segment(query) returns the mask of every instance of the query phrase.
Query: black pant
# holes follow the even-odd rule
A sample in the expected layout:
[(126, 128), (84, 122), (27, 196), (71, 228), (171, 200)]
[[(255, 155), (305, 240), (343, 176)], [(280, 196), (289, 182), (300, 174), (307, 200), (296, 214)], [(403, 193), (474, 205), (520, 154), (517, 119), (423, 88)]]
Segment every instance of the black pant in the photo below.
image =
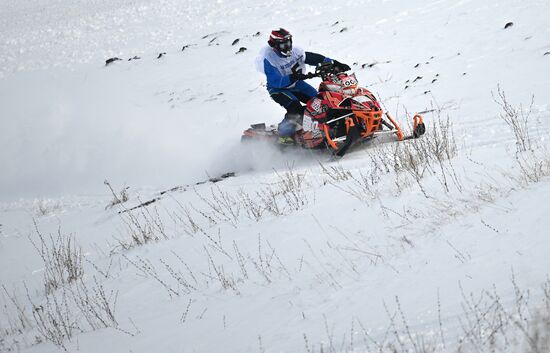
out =
[[(297, 114), (302, 115), (304, 111), (305, 107), (300, 104), (300, 102), (293, 99), (289, 96), (281, 92), (276, 92), (269, 95), (272, 99), (286, 109), (288, 114)], [(304, 94), (300, 92), (293, 92), (291, 93), (303, 103), (306, 103), (311, 98)]]

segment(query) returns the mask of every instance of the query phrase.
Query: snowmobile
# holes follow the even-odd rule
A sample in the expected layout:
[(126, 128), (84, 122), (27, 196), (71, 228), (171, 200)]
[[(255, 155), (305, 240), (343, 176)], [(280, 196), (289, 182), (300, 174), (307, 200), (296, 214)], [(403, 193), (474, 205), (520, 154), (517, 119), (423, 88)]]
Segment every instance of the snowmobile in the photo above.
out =
[[(315, 72), (306, 74), (307, 78), (320, 77), (322, 81), (318, 89), (319, 94), (308, 101), (301, 121), (293, 137), (296, 145), (308, 149), (329, 149), (334, 155), (342, 157), (352, 146), (383, 134), (392, 135), (399, 141), (421, 137), (425, 132), (425, 126), (421, 114), (415, 114), (413, 118), (413, 130), (411, 135), (405, 135), (397, 123), (388, 112), (383, 110), (378, 100), (367, 88), (359, 87), (355, 74), (343, 72), (330, 61), (317, 66)], [(268, 126), (264, 123), (250, 125), (252, 126), (243, 132), (241, 142), (258, 141), (267, 141), (277, 144), (278, 136), (277, 126)]]

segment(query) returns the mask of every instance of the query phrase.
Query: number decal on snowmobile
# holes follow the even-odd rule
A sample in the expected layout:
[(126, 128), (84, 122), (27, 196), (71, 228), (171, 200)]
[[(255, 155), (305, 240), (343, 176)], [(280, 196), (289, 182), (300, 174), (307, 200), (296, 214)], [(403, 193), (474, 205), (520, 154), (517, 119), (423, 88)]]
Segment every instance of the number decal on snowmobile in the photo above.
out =
[(352, 78), (343, 82), (343, 85), (347, 87), (355, 85), (357, 85), (358, 82)]

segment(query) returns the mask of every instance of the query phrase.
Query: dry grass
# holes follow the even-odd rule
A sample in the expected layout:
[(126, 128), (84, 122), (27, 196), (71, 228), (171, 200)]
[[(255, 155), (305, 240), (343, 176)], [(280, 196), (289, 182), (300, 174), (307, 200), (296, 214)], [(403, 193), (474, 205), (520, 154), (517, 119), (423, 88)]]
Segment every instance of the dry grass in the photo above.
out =
[(530, 133), (529, 120), (532, 110), (534, 102), (534, 96), (532, 96), (531, 102), (528, 110), (526, 111), (521, 104), (516, 108), (511, 104), (504, 91), (497, 85), (497, 96), (493, 95), (493, 100), (500, 106), (502, 110), (499, 116), (507, 125), (513, 133), (515, 138), (516, 144), (517, 152), (524, 152), (532, 149), (533, 145)]
[(119, 238), (115, 238), (117, 245), (111, 250), (112, 254), (122, 250), (124, 251), (150, 243), (170, 239), (166, 231), (162, 217), (160, 215), (157, 207), (142, 207), (142, 208), (131, 210), (126, 209), (125, 212), (119, 212), (118, 214), (125, 228), (123, 237)]
[(82, 263), (83, 259), (82, 249), (74, 240), (73, 236), (62, 233), (59, 227), (56, 237), (50, 234), (48, 236), (42, 235), (35, 221), (35, 228), (38, 239), (38, 243), (29, 236), (30, 241), (42, 260), (44, 267), (44, 280), (45, 292), (49, 294), (64, 285), (72, 283), (82, 278), (84, 271)]
[(51, 200), (40, 199), (36, 199), (33, 203), (34, 213), (37, 217), (45, 217), (56, 213), (62, 211), (62, 206), (60, 202)]
[(112, 186), (108, 180), (105, 180), (104, 183), (109, 189), (111, 193), (113, 198), (112, 199), (105, 208), (106, 210), (118, 205), (122, 204), (126, 202), (130, 199), (128, 191), (129, 187), (125, 186), (127, 187), (122, 188), (120, 192), (118, 193), (115, 192)]
[(424, 180), (428, 177), (436, 178), (444, 193), (449, 193), (453, 188), (459, 191), (463, 190), (462, 182), (455, 170), (452, 161), (458, 152), (450, 119), (437, 116), (427, 127), (426, 135), (421, 138), (378, 146), (366, 151), (369, 162), (368, 166), (352, 172), (344, 169), (341, 165), (333, 166), (320, 165), (325, 178), (325, 182), (350, 195), (362, 201), (367, 202), (378, 199), (381, 195), (381, 186), (389, 187), (387, 181), (393, 178), (393, 194), (397, 196), (415, 184), (427, 199), (433, 196), (434, 192), (439, 194), (439, 190), (428, 190), (424, 185)]
[(520, 172), (519, 174), (508, 176), (517, 183), (524, 186), (533, 183), (539, 182), (544, 178), (550, 176), (550, 152), (543, 136), (539, 139), (534, 138), (537, 134), (536, 128), (533, 127), (534, 122), (530, 119), (534, 104), (534, 95), (532, 98), (528, 109), (526, 110), (521, 103), (518, 107), (514, 107), (502, 89), (497, 86), (497, 98), (493, 95), (495, 102), (501, 107), (500, 117), (507, 125), (514, 136), (516, 148), (515, 159)]
[(410, 324), (404, 309), (401, 305), (399, 297), (393, 298), (393, 305), (384, 304), (388, 323), (385, 329), (375, 334), (365, 326), (360, 318), (356, 317), (351, 318), (349, 335), (345, 333), (338, 337), (326, 316), (323, 316), (325, 324), (324, 332), (325, 338), (322, 342), (313, 345), (306, 334), (302, 334), (304, 339), (306, 352), (312, 353), (331, 352), (408, 353), (483, 353), (487, 352), (498, 353), (520, 352), (525, 353), (545, 353), (550, 351), (550, 282), (546, 281), (542, 287), (542, 301), (531, 298), (529, 291), (519, 289), (512, 275), (512, 284), (515, 295), (513, 303), (505, 305), (496, 290), (484, 291), (479, 295), (467, 294), (462, 290), (462, 313), (452, 319), (458, 321), (458, 327), (452, 324), (450, 317), (446, 321), (442, 320), (440, 299), (438, 295), (437, 307), (433, 310), (438, 316), (438, 328), (430, 326), (425, 330), (414, 330)]
[(44, 299), (39, 301), (32, 298), (27, 289), (27, 296), (32, 318), (32, 327), (36, 329), (42, 340), (49, 341), (68, 352), (66, 343), (72, 340), (76, 334), (108, 327), (118, 328), (118, 323), (115, 317), (116, 293), (110, 292), (109, 295), (98, 281), (94, 279), (94, 286), (88, 285), (80, 278), (74, 285), (64, 287), (53, 293), (46, 295)]
[(44, 235), (35, 223), (36, 240), (29, 235), (29, 239), (43, 262), (43, 280), (44, 292), (32, 292), (23, 284), (26, 290), (26, 296), (21, 294), (15, 289), (10, 292), (4, 285), (2, 295), (4, 311), (8, 320), (8, 328), (0, 328), (0, 347), (8, 347), (8, 351), (16, 348), (17, 350), (44, 341), (48, 341), (69, 352), (67, 343), (74, 339), (75, 335), (84, 332), (93, 331), (101, 328), (112, 327), (121, 330), (115, 317), (115, 310), (117, 294), (113, 292), (108, 292), (94, 276), (86, 281), (83, 263), (84, 257), (81, 247), (76, 243), (73, 235), (65, 235), (59, 227), (56, 235)]
[(215, 184), (211, 187), (208, 196), (195, 190), (195, 194), (202, 203), (188, 206), (183, 205), (176, 200), (180, 211), (172, 216), (183, 228), (184, 233), (191, 235), (208, 233), (202, 224), (206, 222), (209, 227), (221, 224), (229, 224), (235, 228), (244, 220), (251, 220), (259, 222), (267, 217), (282, 216), (301, 210), (307, 206), (309, 201), (306, 191), (309, 186), (307, 180), (306, 173), (298, 173), (291, 167), (281, 173), (275, 171), (276, 180), (254, 192), (248, 192), (243, 189), (235, 191), (227, 191), (221, 184)]

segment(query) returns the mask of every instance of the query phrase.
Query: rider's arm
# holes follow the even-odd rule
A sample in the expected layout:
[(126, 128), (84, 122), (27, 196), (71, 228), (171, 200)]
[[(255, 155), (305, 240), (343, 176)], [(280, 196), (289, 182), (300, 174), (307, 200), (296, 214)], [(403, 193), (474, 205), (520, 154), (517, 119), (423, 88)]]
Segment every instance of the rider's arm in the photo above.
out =
[(309, 65), (315, 66), (321, 63), (330, 61), (333, 60), (320, 54), (315, 53), (311, 52), (305, 52), (305, 63)]
[(292, 81), (289, 75), (281, 75), (279, 71), (269, 63), (268, 59), (264, 59), (264, 72), (267, 78), (267, 86), (275, 88), (283, 88), (290, 85)]

